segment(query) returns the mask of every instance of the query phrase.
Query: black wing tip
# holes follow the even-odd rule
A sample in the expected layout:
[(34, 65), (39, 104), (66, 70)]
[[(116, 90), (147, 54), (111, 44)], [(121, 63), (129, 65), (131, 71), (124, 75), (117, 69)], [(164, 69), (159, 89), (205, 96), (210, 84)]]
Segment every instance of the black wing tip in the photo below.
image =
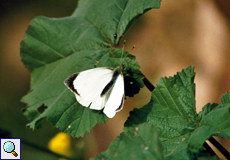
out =
[(65, 85), (67, 85), (69, 87), (72, 83), (73, 85), (73, 82), (79, 73), (75, 73), (70, 76), (64, 81)]
[(124, 96), (123, 94), (120, 106), (115, 110), (117, 112), (121, 110), (122, 110), (124, 102)]
[(100, 96), (103, 97), (111, 88), (114, 84), (114, 82), (112, 79), (104, 88), (102, 91)]
[(79, 95), (79, 94), (75, 88), (74, 87), (73, 82), (79, 74), (80, 73), (75, 73), (73, 74), (67, 78), (64, 82), (64, 83), (70, 90), (78, 95)]
[(110, 81), (104, 88), (102, 91), (101, 96), (100, 94), (101, 97), (105, 95), (112, 87), (115, 83), (117, 79), (120, 74), (122, 75), (120, 70), (119, 69), (115, 69), (111, 80)]

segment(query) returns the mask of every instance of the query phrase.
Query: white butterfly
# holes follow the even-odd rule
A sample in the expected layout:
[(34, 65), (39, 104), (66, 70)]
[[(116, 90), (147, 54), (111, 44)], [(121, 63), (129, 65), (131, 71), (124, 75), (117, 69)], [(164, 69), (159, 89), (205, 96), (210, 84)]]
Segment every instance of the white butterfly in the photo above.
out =
[(123, 65), (121, 65), (113, 70), (112, 68), (100, 67), (76, 73), (67, 78), (64, 82), (69, 89), (75, 94), (77, 100), (81, 105), (86, 107), (90, 106), (90, 109), (100, 110), (104, 108), (103, 112), (108, 116), (106, 117), (112, 118), (115, 116), (116, 112), (120, 111), (123, 107), (124, 99), (125, 95), (124, 94), (124, 79), (122, 71), (123, 69)]

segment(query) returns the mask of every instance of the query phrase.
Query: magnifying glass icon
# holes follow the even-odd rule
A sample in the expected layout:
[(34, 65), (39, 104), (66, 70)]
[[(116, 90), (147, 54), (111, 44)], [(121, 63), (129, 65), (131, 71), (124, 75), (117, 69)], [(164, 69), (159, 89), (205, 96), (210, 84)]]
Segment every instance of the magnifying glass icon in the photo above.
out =
[(15, 146), (13, 142), (9, 141), (8, 141), (4, 143), (3, 147), (4, 151), (8, 153), (12, 153), (16, 158), (18, 155), (15, 151)]

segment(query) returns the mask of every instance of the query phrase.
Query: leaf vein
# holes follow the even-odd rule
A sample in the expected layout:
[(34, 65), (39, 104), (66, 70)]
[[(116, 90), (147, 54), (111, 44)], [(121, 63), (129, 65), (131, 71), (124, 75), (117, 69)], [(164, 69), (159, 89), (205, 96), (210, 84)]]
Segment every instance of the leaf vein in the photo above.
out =
[(40, 40), (34, 37), (33, 35), (29, 34), (27, 35), (29, 36), (34, 39), (34, 40), (39, 42), (43, 44), (45, 46), (55, 52), (52, 53), (54, 53), (60, 57), (61, 58), (65, 57), (64, 56), (53, 48), (47, 44)]

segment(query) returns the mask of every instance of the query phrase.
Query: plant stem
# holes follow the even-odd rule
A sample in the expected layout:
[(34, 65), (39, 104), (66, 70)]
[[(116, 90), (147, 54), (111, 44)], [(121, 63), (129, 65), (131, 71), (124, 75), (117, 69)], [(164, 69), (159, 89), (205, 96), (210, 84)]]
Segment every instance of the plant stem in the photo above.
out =
[(143, 80), (145, 86), (152, 92), (155, 88), (153, 84), (152, 84), (145, 76)]
[(203, 145), (206, 149), (210, 155), (211, 156), (217, 155), (216, 154), (209, 145), (205, 142)]
[(208, 139), (210, 143), (212, 143), (222, 154), (222, 155), (226, 157), (226, 159), (230, 159), (230, 154), (218, 141), (214, 138), (212, 137)]

